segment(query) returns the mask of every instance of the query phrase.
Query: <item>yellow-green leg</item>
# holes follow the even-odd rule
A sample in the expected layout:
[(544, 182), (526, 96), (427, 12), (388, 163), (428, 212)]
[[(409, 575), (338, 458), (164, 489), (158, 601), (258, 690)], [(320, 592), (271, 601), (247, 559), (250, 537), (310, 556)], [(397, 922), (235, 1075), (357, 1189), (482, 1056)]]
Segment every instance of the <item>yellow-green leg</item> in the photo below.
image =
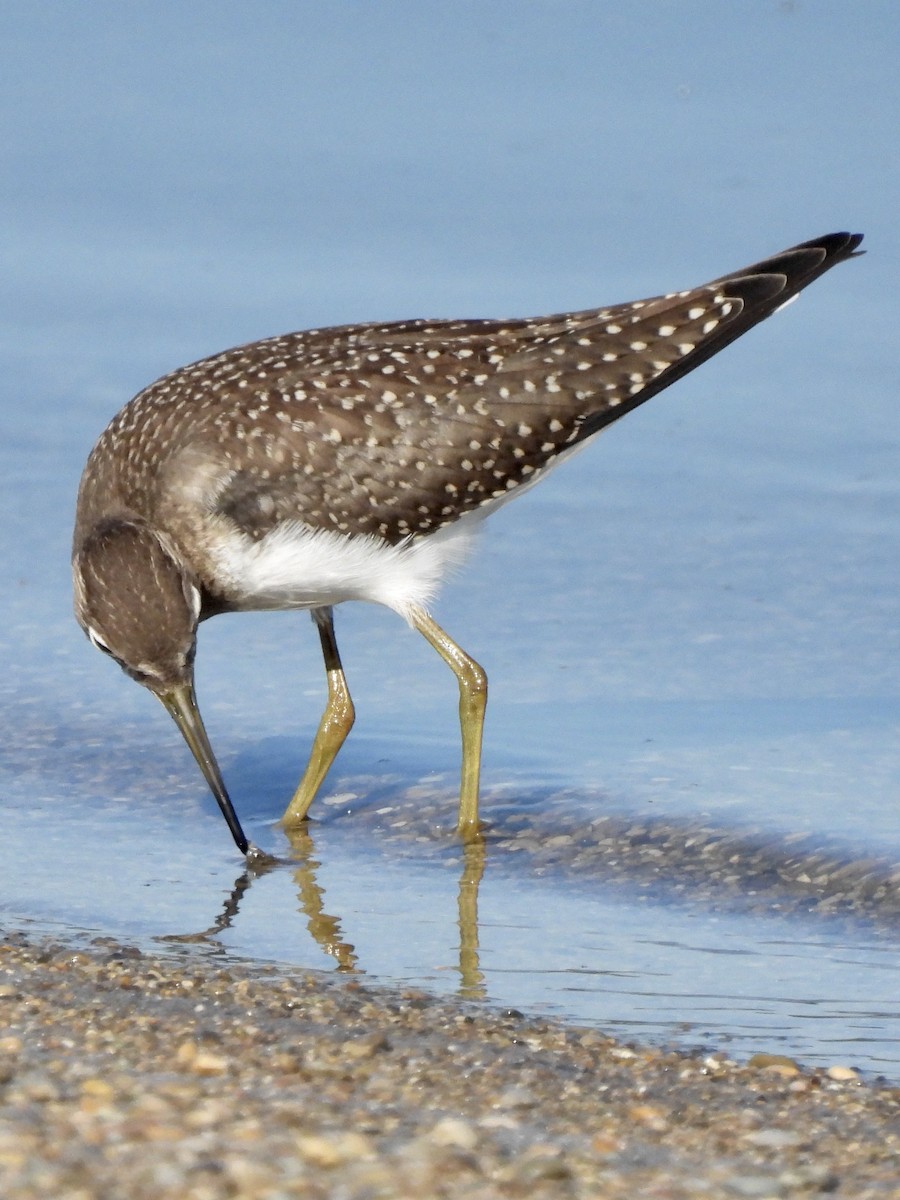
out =
[(459, 710), (462, 741), (462, 760), (458, 828), (459, 834), (467, 841), (476, 840), (479, 834), (478, 805), (483, 724), (487, 698), (487, 676), (482, 667), (464, 652), (424, 610), (415, 607), (408, 616), (412, 626), (421, 633), (453, 671), (458, 680), (460, 696)]
[(295, 827), (304, 821), (310, 806), (354, 723), (355, 711), (347, 686), (334, 633), (332, 608), (313, 609), (312, 615), (319, 632), (326, 669), (328, 692), (327, 702), (315, 737), (306, 770), (282, 818), (282, 824), (288, 827)]

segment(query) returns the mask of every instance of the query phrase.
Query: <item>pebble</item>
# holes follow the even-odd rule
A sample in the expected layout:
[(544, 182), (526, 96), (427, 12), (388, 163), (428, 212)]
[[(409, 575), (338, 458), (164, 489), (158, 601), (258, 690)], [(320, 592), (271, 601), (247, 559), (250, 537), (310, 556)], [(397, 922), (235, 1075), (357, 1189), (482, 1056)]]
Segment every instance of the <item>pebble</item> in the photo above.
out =
[(900, 1089), (869, 1083), (849, 1065), (810, 1071), (784, 1056), (760, 1054), (744, 1065), (718, 1053), (689, 1054), (617, 1042), (604, 1033), (412, 992), (377, 988), (351, 978), (208, 959), (191, 951), (157, 957), (104, 939), (93, 947), (56, 945), (9, 933), (0, 947), (0, 1195), (22, 1200), (112, 1200), (127, 1191), (129, 1200), (386, 1200), (398, 1196), (438, 1196), (445, 1200), (631, 1200), (638, 1196), (683, 1200), (767, 1199), (822, 1195), (848, 1200), (884, 1200), (899, 1193)]
[(438, 1121), (431, 1129), (429, 1136), (433, 1144), (441, 1146), (453, 1146), (472, 1151), (478, 1144), (479, 1138), (478, 1131), (471, 1123), (454, 1117), (445, 1117)]
[(769, 1053), (762, 1052), (752, 1055), (748, 1062), (749, 1067), (779, 1075), (786, 1078), (790, 1078), (800, 1075), (801, 1071), (800, 1065), (794, 1060), (786, 1056)]
[(825, 1073), (830, 1080), (842, 1082), (858, 1082), (860, 1077), (859, 1072), (855, 1069), (851, 1067), (842, 1065), (833, 1065), (828, 1067)]

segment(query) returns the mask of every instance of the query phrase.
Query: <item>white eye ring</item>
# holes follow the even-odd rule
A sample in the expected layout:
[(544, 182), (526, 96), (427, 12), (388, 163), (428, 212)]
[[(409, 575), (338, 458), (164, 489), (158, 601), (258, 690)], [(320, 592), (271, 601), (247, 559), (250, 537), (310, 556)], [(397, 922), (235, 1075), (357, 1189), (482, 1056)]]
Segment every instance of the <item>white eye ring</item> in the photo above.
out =
[(90, 641), (97, 649), (106, 654), (113, 653), (108, 645), (92, 627), (88, 626), (86, 631)]

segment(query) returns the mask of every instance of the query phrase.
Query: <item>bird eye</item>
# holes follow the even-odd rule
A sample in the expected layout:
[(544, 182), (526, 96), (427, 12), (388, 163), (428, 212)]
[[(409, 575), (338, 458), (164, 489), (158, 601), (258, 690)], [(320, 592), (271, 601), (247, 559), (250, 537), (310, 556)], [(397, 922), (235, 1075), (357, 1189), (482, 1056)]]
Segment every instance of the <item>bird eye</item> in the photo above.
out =
[(111, 649), (100, 636), (92, 627), (87, 627), (86, 631), (90, 641), (97, 649), (108, 655), (112, 655)]

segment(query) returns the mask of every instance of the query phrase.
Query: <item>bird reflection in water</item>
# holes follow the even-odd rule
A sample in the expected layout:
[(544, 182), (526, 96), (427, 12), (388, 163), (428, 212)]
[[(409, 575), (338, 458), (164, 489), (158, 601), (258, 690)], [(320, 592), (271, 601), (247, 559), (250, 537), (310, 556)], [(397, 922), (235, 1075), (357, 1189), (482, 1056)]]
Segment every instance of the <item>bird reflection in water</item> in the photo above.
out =
[[(357, 974), (365, 973), (354, 945), (345, 940), (341, 918), (326, 911), (324, 890), (318, 881), (317, 872), (321, 864), (315, 856), (314, 835), (308, 824), (287, 831), (292, 857), (279, 859), (266, 855), (248, 864), (238, 877), (222, 909), (206, 929), (195, 933), (161, 935), (154, 940), (165, 943), (218, 945), (221, 934), (232, 926), (237, 918), (243, 898), (257, 879), (277, 869), (292, 869), (301, 912), (307, 917), (307, 929), (324, 954), (335, 960), (337, 972)], [(485, 979), (480, 967), (478, 916), (478, 897), (486, 863), (486, 847), (484, 837), (461, 844), (462, 866), (458, 889), (458, 995), (475, 1000), (486, 998)]]

